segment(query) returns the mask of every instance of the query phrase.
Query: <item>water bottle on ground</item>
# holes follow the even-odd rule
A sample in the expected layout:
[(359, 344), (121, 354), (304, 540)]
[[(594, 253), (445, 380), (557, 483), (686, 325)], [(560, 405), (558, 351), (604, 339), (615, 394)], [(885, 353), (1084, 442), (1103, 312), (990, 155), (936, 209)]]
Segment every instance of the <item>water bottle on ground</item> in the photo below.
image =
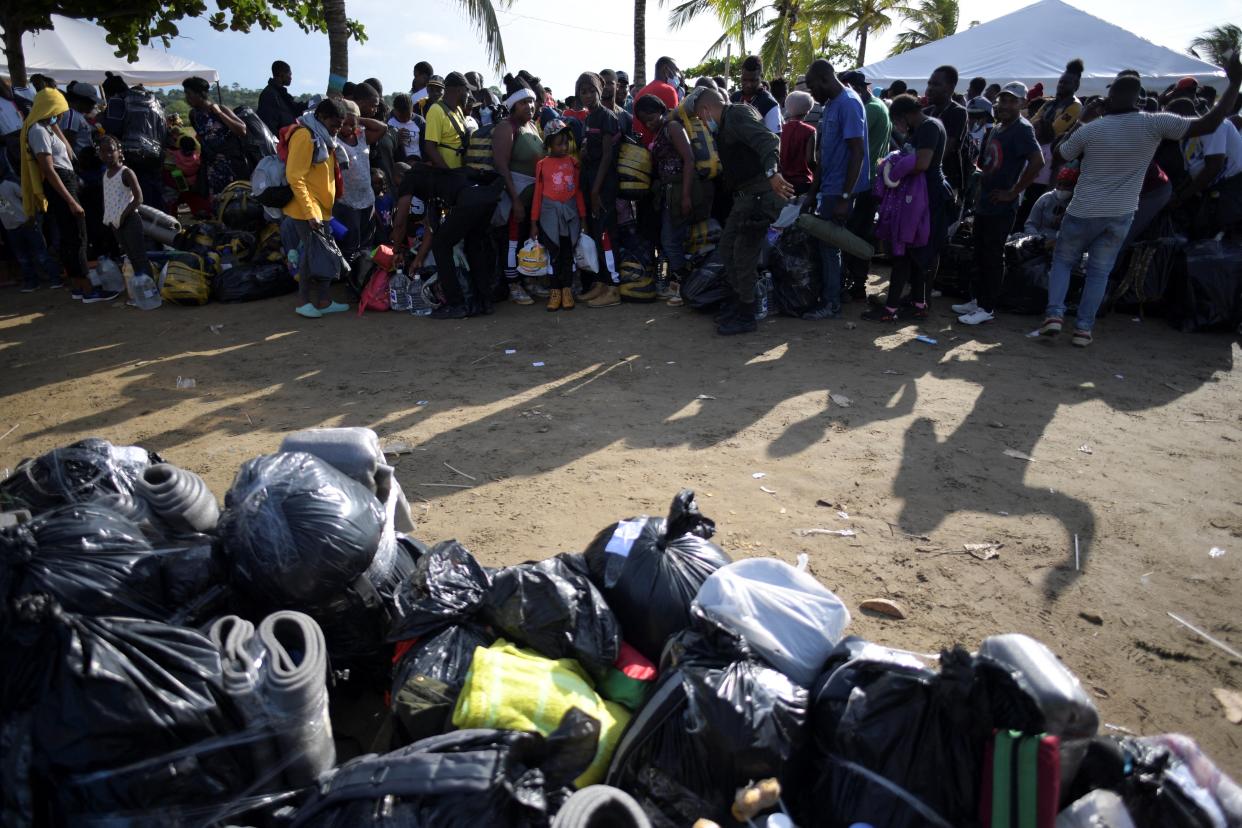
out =
[(409, 310), (412, 315), (423, 317), (429, 316), (432, 312), (433, 308), (426, 295), (425, 284), (420, 273), (416, 274), (410, 285), (409, 291), (410, 305)]
[(755, 285), (755, 315), (756, 321), (763, 321), (769, 315), (770, 309), (769, 299), (772, 288), (772, 277), (769, 271), (760, 271), (760, 276)]
[(399, 267), (391, 276), (389, 282), (389, 300), (390, 310), (396, 312), (405, 312), (411, 310), (410, 280)]
[(123, 272), (127, 273), (127, 285), (130, 301), (138, 308), (144, 310), (150, 310), (160, 307), (162, 300), (159, 290), (154, 280), (148, 272), (135, 273), (126, 256), (123, 262)]

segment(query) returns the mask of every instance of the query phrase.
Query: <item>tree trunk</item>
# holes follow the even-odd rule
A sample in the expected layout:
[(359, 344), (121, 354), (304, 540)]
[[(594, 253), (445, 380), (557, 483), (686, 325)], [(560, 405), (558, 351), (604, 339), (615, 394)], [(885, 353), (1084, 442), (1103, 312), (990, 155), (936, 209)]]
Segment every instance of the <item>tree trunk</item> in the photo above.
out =
[(327, 92), (329, 96), (340, 95), (348, 78), (348, 45), (349, 35), (346, 26), (345, 0), (322, 0), (329, 44), (329, 75)]
[(859, 44), (857, 63), (860, 68), (866, 65), (865, 61), (868, 33), (868, 27), (864, 24), (859, 30), (858, 36)]
[(634, 64), (633, 87), (640, 88), (646, 85), (645, 67), (646, 63), (645, 50), (645, 22), (646, 0), (635, 0), (634, 9)]
[(22, 43), (22, 25), (15, 15), (5, 15), (0, 20), (4, 30), (4, 44), (10, 78), (13, 87), (25, 87), (28, 82), (24, 51)]

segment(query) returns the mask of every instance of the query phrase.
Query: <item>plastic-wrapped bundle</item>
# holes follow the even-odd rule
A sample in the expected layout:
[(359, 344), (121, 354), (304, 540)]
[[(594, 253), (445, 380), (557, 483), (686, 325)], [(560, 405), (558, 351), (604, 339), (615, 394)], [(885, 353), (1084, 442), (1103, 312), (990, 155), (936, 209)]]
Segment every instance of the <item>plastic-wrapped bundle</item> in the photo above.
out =
[(393, 672), (392, 693), (392, 711), (407, 743), (449, 731), (453, 709), (470, 668), (476, 647), (490, 647), (497, 638), (484, 628), (469, 623), (449, 627), (436, 634), (417, 641), (397, 661)]
[(713, 253), (706, 261), (694, 268), (690, 275), (680, 286), (681, 294), (687, 305), (696, 310), (709, 308), (725, 300), (729, 292), (725, 280), (725, 268), (718, 255)]
[(819, 244), (810, 234), (798, 225), (784, 231), (775, 247), (770, 251), (769, 266), (773, 276), (774, 296), (781, 312), (793, 316), (799, 316), (813, 307), (820, 297), (821, 270)]
[(252, 598), (272, 606), (304, 607), (331, 600), (367, 570), (379, 547), (385, 525), (383, 507), (373, 494), (322, 460), (306, 453), (279, 453), (250, 460), (242, 466), (226, 498), (218, 529), (229, 555), (233, 582)]
[(616, 618), (603, 597), (585, 574), (585, 565), (569, 556), (563, 555), (535, 563), (527, 563), (504, 568), (494, 573), (482, 617), (500, 633), (550, 659), (573, 658), (598, 682), (602, 680), (617, 659), (620, 643), (620, 630)]
[(366, 755), (350, 761), (323, 778), (310, 800), (297, 811), (293, 827), (347, 828), (375, 822), (378, 811), (386, 824), (459, 828), (489, 825), (528, 828), (547, 825), (553, 815), (572, 794), (572, 784), (594, 757), (600, 724), (576, 709), (564, 717), (559, 728), (546, 738), (537, 733), (476, 729), (462, 730), (427, 739), (385, 755)]
[(730, 564), (714, 572), (705, 580), (694, 601), (695, 610), (741, 634), (755, 653), (799, 684), (809, 686), (815, 681), (850, 620), (850, 614), (842, 602), (808, 573), (776, 559), (749, 559)]
[(758, 779), (781, 775), (803, 740), (807, 711), (807, 692), (754, 656), (740, 636), (698, 617), (691, 628), (679, 633), (670, 643), (661, 667), (661, 682), (629, 726), (615, 753), (606, 782), (633, 794), (656, 826), (684, 826), (701, 817), (730, 825), (729, 811), (736, 789)]
[(436, 632), (446, 627), (473, 619), (483, 605), (491, 585), (491, 572), (480, 565), (467, 549), (455, 540), (440, 542), (418, 560), (413, 571), (398, 587), (394, 604), (395, 614), (389, 636), (390, 641), (404, 640)]
[(715, 523), (700, 513), (692, 490), (682, 490), (673, 500), (667, 520), (643, 516), (614, 523), (600, 532), (588, 547), (584, 555), (591, 580), (599, 589), (620, 623), (624, 640), (653, 662), (659, 663), (666, 640), (689, 625), (691, 604), (704, 581), (715, 571), (731, 562), (727, 554), (709, 541), (715, 532)]
[(121, 494), (133, 496), (136, 482), (148, 466), (162, 461), (159, 456), (138, 447), (119, 447), (99, 438), (90, 438), (19, 463), (14, 473), (0, 483), (0, 509), (26, 508), (35, 514), (58, 506), (91, 501), (112, 494)]
[(137, 492), (159, 518), (175, 530), (202, 533), (214, 531), (219, 517), (219, 507), (213, 495), (202, 478), (190, 471), (165, 463), (159, 463), (144, 469), (142, 475), (136, 483)]

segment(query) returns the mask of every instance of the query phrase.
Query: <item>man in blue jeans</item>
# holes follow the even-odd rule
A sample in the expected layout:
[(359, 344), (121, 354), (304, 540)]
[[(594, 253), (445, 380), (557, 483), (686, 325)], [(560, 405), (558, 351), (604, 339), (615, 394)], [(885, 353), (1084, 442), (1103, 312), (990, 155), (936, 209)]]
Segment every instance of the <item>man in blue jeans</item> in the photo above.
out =
[[(819, 128), (820, 162), (816, 172), (818, 185), (811, 188), (811, 195), (818, 199), (814, 210), (819, 216), (842, 225), (848, 220), (855, 195), (869, 188), (866, 108), (857, 92), (841, 83), (829, 61), (820, 59), (812, 63), (806, 75), (806, 83), (813, 97), (824, 106)], [(816, 308), (803, 314), (802, 319), (815, 320), (838, 318), (841, 308), (842, 254), (839, 248), (821, 242), (822, 278), (820, 301)]]
[(1108, 279), (1134, 217), (1147, 168), (1161, 140), (1176, 140), (1213, 133), (1233, 110), (1242, 78), (1242, 65), (1235, 51), (1226, 68), (1229, 85), (1208, 114), (1195, 120), (1167, 112), (1150, 113), (1139, 110), (1140, 79), (1127, 75), (1117, 77), (1102, 108), (1097, 103), (1084, 110), (1079, 125), (1055, 150), (1068, 162), (1081, 157), (1081, 176), (1059, 232), (1049, 278), (1049, 301), (1040, 335), (1055, 338), (1062, 330), (1070, 273), (1084, 252), (1089, 254), (1085, 286), (1077, 315), (1071, 344), (1083, 348), (1091, 344), (1095, 317), (1106, 291)]

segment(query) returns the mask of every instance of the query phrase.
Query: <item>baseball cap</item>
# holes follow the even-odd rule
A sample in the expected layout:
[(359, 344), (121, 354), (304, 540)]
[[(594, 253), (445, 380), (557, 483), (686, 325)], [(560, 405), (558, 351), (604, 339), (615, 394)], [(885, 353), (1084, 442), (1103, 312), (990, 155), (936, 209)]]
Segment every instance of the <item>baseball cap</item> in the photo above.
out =
[(840, 81), (846, 84), (851, 85), (857, 84), (866, 85), (868, 82), (863, 72), (856, 70), (850, 70), (843, 73), (839, 76)]
[(1021, 100), (1026, 100), (1028, 93), (1028, 88), (1024, 83), (1017, 81), (1006, 83), (1002, 88), (1000, 94), (1007, 94), (1018, 98)]
[(627, 73), (623, 70), (617, 70), (615, 73), (618, 82), (629, 84), (629, 77)]
[(442, 89), (445, 87), (445, 81), (440, 75), (432, 75), (427, 82), (427, 86), (436, 86)]
[(559, 118), (555, 118), (543, 127), (545, 140), (557, 134), (570, 128), (569, 124), (564, 120)]
[(982, 113), (990, 116), (994, 114), (993, 104), (985, 97), (979, 96), (970, 100), (967, 104), (966, 108), (968, 113)]
[(101, 103), (101, 97), (97, 89), (94, 85), (78, 81), (71, 81), (66, 88), (67, 93), (75, 95), (90, 100), (96, 104)]
[(447, 88), (470, 88), (466, 79), (462, 73), (454, 71), (449, 73), (444, 79), (444, 86)]
[(1187, 76), (1180, 79), (1176, 83), (1175, 88), (1177, 91), (1181, 91), (1193, 89), (1197, 89), (1198, 83), (1195, 78)]

